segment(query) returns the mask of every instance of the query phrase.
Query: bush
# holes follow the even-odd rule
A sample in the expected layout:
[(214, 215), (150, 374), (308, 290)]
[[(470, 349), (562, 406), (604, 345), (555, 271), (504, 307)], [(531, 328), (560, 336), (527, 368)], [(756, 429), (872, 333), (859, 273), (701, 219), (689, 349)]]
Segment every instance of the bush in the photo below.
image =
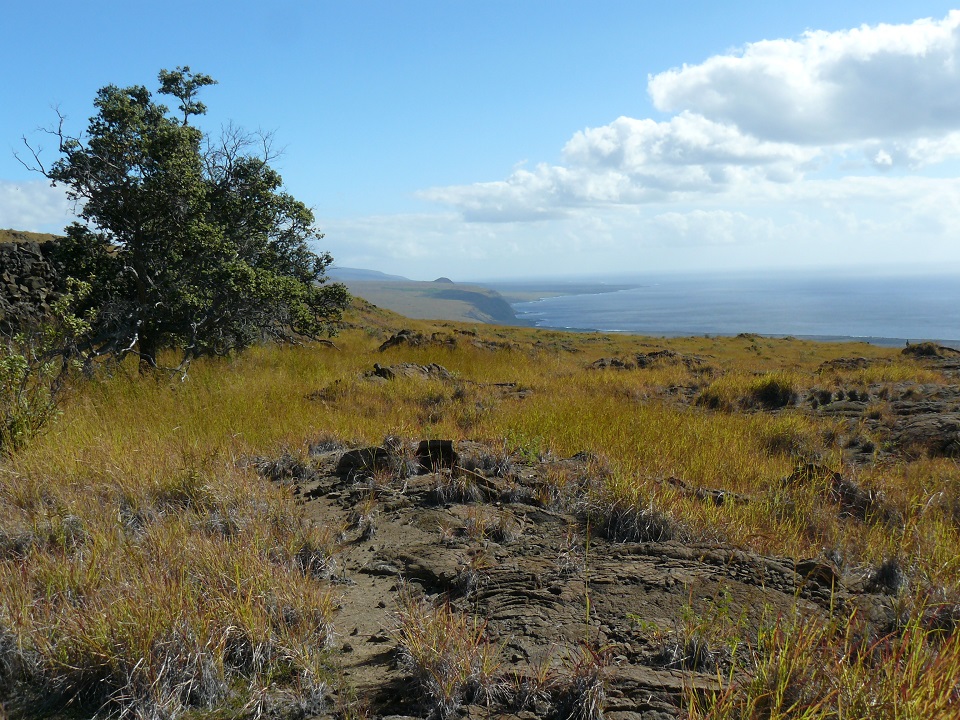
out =
[(70, 285), (73, 292), (67, 293), (55, 304), (53, 316), (44, 323), (16, 334), (0, 341), (0, 454), (8, 454), (21, 448), (57, 415), (59, 402), (65, 387), (65, 382), (71, 370), (76, 369), (75, 352), (77, 338), (90, 329), (87, 323), (69, 313), (67, 309), (76, 296), (84, 293), (87, 288), (77, 283)]
[(696, 403), (710, 409), (730, 411), (756, 408), (770, 410), (781, 408), (794, 404), (797, 398), (796, 382), (793, 376), (784, 372), (770, 372), (751, 378), (729, 375), (720, 378), (712, 383), (698, 395)]

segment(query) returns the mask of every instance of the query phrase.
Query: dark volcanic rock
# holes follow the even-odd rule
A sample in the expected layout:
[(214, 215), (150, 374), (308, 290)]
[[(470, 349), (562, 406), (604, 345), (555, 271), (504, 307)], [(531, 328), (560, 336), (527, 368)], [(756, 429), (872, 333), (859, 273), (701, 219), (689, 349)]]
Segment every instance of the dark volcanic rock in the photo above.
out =
[(388, 366), (382, 366), (376, 362), (372, 371), (367, 373), (367, 377), (378, 377), (388, 380), (392, 380), (400, 377), (449, 380), (453, 378), (452, 374), (445, 368), (438, 364), (421, 365), (413, 363), (401, 363)]
[[(476, 616), (488, 639), (497, 649), (497, 679), (523, 686), (548, 666), (555, 681), (538, 700), (519, 709), (504, 698), (491, 698), (488, 707), (463, 706), (459, 717), (568, 717), (565, 693), (570, 681), (569, 660), (596, 658), (606, 691), (603, 710), (607, 718), (681, 718), (691, 690), (707, 693), (720, 689), (718, 679), (733, 667), (729, 651), (701, 635), (684, 633), (680, 619), (691, 615), (716, 624), (736, 622), (736, 632), (752, 639), (776, 617), (827, 618), (856, 608), (869, 632), (890, 627), (896, 618), (895, 592), (904, 584), (896, 569), (882, 568), (864, 579), (823, 558), (798, 559), (767, 556), (723, 545), (665, 539), (666, 533), (650, 533), (636, 541), (602, 532), (596, 514), (609, 511), (599, 504), (585, 521), (582, 498), (605, 472), (598, 460), (588, 455), (532, 460), (508, 455), (506, 449), (468, 442), (423, 441), (419, 456), (441, 457), (441, 463), (410, 461), (410, 473), (394, 471), (394, 463), (408, 457), (406, 444), (389, 437), (382, 446), (324, 453), (310, 460), (316, 474), (304, 478), (298, 492), (308, 516), (323, 527), (342, 528), (344, 539), (338, 557), (337, 593), (341, 598), (335, 624), (339, 633), (351, 638), (350, 651), (341, 657), (345, 676), (356, 696), (368, 698), (373, 715), (428, 715), (408, 670), (397, 663), (397, 636), (384, 629), (397, 626), (397, 607), (410, 607), (411, 600)], [(879, 499), (838, 474), (814, 465), (798, 469), (791, 482), (823, 481), (842, 512), (869, 517), (877, 511)], [(358, 509), (375, 498), (376, 510), (361, 510), (375, 522), (375, 532), (366, 532)], [(716, 503), (742, 500), (721, 491), (706, 491), (703, 500)], [(546, 492), (561, 476), (568, 479), (567, 495), (551, 496)], [(726, 620), (724, 608), (735, 610)]]
[(867, 368), (871, 363), (871, 361), (863, 357), (849, 358), (846, 357), (842, 358), (838, 358), (826, 361), (820, 364), (817, 369), (818, 374), (831, 370), (854, 370)]
[(909, 344), (902, 350), (902, 354), (915, 357), (924, 358), (936, 358), (960, 355), (960, 351), (950, 347), (938, 345), (931, 342), (925, 342), (916, 344)]
[(635, 358), (638, 367), (642, 369), (658, 365), (677, 365), (682, 364), (691, 369), (699, 367), (704, 364), (702, 358), (691, 355), (687, 355), (671, 350), (667, 349), (645, 353), (638, 353)]
[(920, 452), (932, 457), (960, 457), (960, 413), (952, 412), (951, 413), (919, 414), (912, 416), (910, 420), (904, 423), (897, 433), (896, 438), (898, 445), (907, 452)]
[(442, 468), (454, 468), (459, 458), (453, 447), (453, 442), (449, 440), (424, 440), (419, 443), (415, 456), (419, 466), (426, 470), (435, 471)]
[(603, 370), (608, 369), (622, 370), (645, 369), (660, 366), (683, 365), (692, 370), (700, 370), (706, 367), (702, 358), (691, 355), (685, 355), (672, 350), (661, 350), (647, 353), (638, 353), (634, 358), (628, 359), (616, 357), (603, 357), (589, 364), (586, 368)]
[(403, 346), (416, 347), (430, 345), (438, 345), (452, 347), (457, 347), (457, 341), (452, 335), (438, 332), (429, 336), (407, 329), (402, 329), (394, 335), (389, 338), (379, 346), (378, 351), (383, 352), (391, 348)]
[(403, 329), (398, 332), (389, 338), (379, 346), (378, 350), (382, 352), (390, 348), (404, 345), (414, 347), (426, 344), (429, 339), (423, 334), (407, 329)]
[(851, 417), (859, 417), (867, 410), (867, 402), (844, 400), (842, 401), (837, 401), (822, 405), (820, 407), (821, 413)]
[(625, 360), (615, 357), (611, 358), (603, 357), (589, 364), (586, 369), (601, 370), (611, 369), (618, 370), (631, 370), (637, 367), (635, 363), (629, 360)]
[(58, 267), (55, 257), (57, 242), (0, 242), (0, 333), (11, 334), (27, 329), (51, 315), (53, 305), (59, 294), (58, 290), (60, 281)]
[(394, 471), (399, 464), (400, 456), (388, 448), (378, 446), (350, 450), (342, 454), (337, 464), (336, 471), (339, 475), (353, 476), (358, 474), (373, 473), (380, 471)]

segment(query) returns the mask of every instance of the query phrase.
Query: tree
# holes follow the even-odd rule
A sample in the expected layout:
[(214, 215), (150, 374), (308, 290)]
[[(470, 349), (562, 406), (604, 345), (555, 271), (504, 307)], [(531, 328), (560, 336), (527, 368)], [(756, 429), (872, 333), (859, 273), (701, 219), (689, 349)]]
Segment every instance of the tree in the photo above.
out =
[[(175, 117), (142, 86), (101, 88), (95, 100), (96, 115), (90, 119), (85, 138), (66, 135), (62, 114), (58, 128), (51, 131), (58, 140), (61, 157), (49, 168), (43, 167), (38, 151), (26, 144), (34, 161), (29, 165), (57, 184), (65, 185), (82, 221), (69, 226), (59, 248), (65, 274), (88, 284), (91, 290), (76, 311), (90, 321), (91, 331), (82, 349), (91, 357), (139, 355), (142, 369), (157, 366), (158, 353), (165, 348), (179, 349), (181, 369), (194, 357), (239, 351), (264, 338), (286, 341), (333, 334), (349, 297), (343, 285), (326, 283), (325, 272), (333, 258), (311, 252), (307, 241), (321, 239), (309, 207), (282, 190), (282, 177), (272, 168), (269, 137), (249, 136), (229, 126), (216, 141), (189, 123), (192, 117), (207, 112), (197, 93), (216, 81), (185, 66), (159, 72), (160, 93), (177, 99), (182, 117)], [(259, 153), (251, 152), (259, 139)]]

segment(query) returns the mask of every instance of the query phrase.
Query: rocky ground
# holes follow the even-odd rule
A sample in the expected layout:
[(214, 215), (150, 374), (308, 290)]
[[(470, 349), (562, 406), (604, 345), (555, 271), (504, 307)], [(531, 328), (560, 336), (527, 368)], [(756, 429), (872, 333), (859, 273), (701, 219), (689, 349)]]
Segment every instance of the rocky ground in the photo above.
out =
[[(452, 690), (455, 696), (447, 707), (469, 717), (588, 717), (576, 708), (601, 700), (606, 718), (655, 720), (678, 717), (690, 692), (711, 690), (732, 659), (724, 638), (755, 636), (761, 626), (795, 613), (821, 617), (857, 606), (878, 629), (892, 620), (892, 590), (874, 577), (844, 575), (825, 558), (795, 560), (682, 541), (682, 533), (662, 518), (591, 505), (585, 499), (604, 473), (601, 463), (591, 457), (520, 459), (468, 441), (428, 455), (393, 437), (381, 447), (355, 450), (316, 448), (309, 467), (289, 459), (263, 465), (266, 476), (289, 485), (314, 521), (341, 533), (334, 581), (341, 600), (335, 623), (345, 678), (340, 700), (373, 716), (427, 717), (440, 714), (442, 699), (404, 651), (400, 619), (412, 601), (428, 603), (481, 619), (497, 660), (483, 687), (467, 685)], [(717, 502), (716, 495), (706, 492), (704, 502)]]
[[(960, 457), (960, 351), (926, 343), (908, 347), (903, 354), (914, 356), (953, 382), (945, 383), (890, 382), (836, 387), (829, 379), (834, 371), (856, 371), (875, 365), (889, 364), (890, 360), (873, 360), (861, 357), (840, 358), (823, 363), (818, 370), (823, 383), (803, 390), (800, 394), (781, 398), (770, 406), (748, 404), (736, 409), (748, 412), (797, 408), (821, 416), (838, 418), (846, 427), (845, 461), (857, 465), (869, 464), (894, 456), (916, 457), (921, 456)], [(695, 373), (709, 377), (713, 370), (706, 359), (666, 350), (639, 354), (632, 358), (601, 358), (588, 366), (589, 370), (633, 371), (657, 364), (684, 365)], [(701, 384), (661, 388), (658, 396), (660, 400), (690, 404), (702, 403)]]
[[(597, 717), (656, 720), (680, 717), (693, 694), (714, 690), (745, 649), (733, 640), (752, 637), (779, 618), (848, 616), (855, 608), (868, 633), (882, 634), (897, 623), (896, 597), (902, 580), (897, 567), (842, 568), (829, 558), (770, 557), (721, 545), (700, 543), (655, 510), (623, 507), (603, 492), (606, 469), (598, 457), (521, 457), (475, 442), (419, 442), (390, 437), (379, 447), (346, 449), (334, 441), (313, 447), (308, 465), (292, 457), (260, 463), (264, 476), (290, 486), (311, 519), (339, 535), (333, 582), (341, 602), (335, 624), (343, 674), (339, 706), (366, 717)], [(811, 413), (837, 417), (844, 426), (846, 460), (852, 465), (881, 462), (889, 456), (960, 455), (960, 388), (955, 384), (890, 383), (848, 388), (826, 382), (804, 390), (786, 404)], [(410, 624), (440, 618), (440, 635), (461, 636), (454, 618), (472, 618), (472, 640), (444, 651), (487, 657), (458, 681), (448, 656), (435, 668), (425, 668), (411, 644)], [(845, 475), (809, 463), (781, 482), (822, 481), (842, 516), (886, 518), (887, 507)], [(710, 371), (705, 360), (667, 352), (594, 362), (584, 371), (632, 371), (658, 361)], [(396, 377), (449, 378), (444, 367), (401, 363), (367, 372), (368, 381), (387, 382)], [(677, 491), (714, 504), (754, 500), (719, 488), (693, 487), (669, 477)], [(960, 355), (944, 349), (927, 360), (947, 377), (960, 377)], [(663, 401), (696, 404), (696, 387), (663, 389)], [(842, 358), (822, 367), (820, 376), (872, 362), (861, 358)], [(430, 674), (450, 673), (446, 687)]]

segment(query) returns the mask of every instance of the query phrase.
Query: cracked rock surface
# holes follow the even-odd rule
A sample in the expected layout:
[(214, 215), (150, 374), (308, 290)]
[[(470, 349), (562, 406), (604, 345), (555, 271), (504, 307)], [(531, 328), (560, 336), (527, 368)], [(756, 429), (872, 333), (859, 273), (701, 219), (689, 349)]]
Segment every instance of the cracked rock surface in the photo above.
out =
[[(499, 456), (478, 443), (456, 443), (458, 465), (428, 469), (408, 461), (416, 445), (393, 441), (389, 447), (365, 449), (367, 456), (387, 458), (381, 468), (344, 462), (345, 449), (322, 452), (312, 458), (310, 470), (285, 479), (312, 521), (340, 532), (335, 591), (341, 599), (334, 621), (345, 689), (373, 717), (427, 717), (432, 713), (409, 674), (398, 663), (398, 605), (402, 593), (416, 592), (431, 602), (449, 602), (456, 611), (477, 618), (500, 653), (497, 673), (505, 683), (495, 702), (462, 706), (459, 714), (469, 717), (555, 717), (549, 702), (517, 709), (509, 690), (546, 667), (560, 672), (578, 647), (594, 647), (603, 658), (604, 711), (607, 718), (679, 718), (689, 694), (717, 688), (717, 672), (729, 668), (731, 658), (718, 639), (726, 634), (755, 637), (761, 627), (793, 613), (821, 617), (855, 607), (879, 627), (891, 620), (891, 599), (881, 592), (870, 592), (862, 578), (846, 576), (826, 559), (797, 559), (765, 556), (731, 547), (683, 541), (621, 542), (598, 534), (581, 502), (602, 473), (594, 459), (586, 456), (530, 462)], [(691, 657), (691, 633), (700, 633), (711, 640)], [(558, 491), (555, 479), (560, 471), (568, 480), (567, 491)], [(409, 458), (399, 462), (388, 458), (392, 454)]]

